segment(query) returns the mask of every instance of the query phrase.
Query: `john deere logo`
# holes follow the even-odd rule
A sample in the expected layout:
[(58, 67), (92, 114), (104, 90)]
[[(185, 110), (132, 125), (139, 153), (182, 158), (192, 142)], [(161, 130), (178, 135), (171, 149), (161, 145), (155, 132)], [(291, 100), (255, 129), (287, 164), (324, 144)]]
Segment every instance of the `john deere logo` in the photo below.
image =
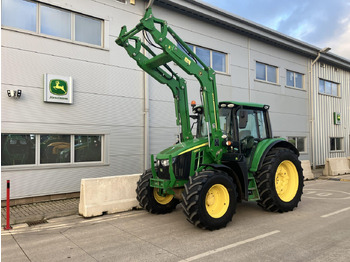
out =
[(55, 95), (66, 95), (68, 90), (67, 83), (67, 82), (62, 80), (56, 79), (54, 79), (50, 81), (50, 92)]

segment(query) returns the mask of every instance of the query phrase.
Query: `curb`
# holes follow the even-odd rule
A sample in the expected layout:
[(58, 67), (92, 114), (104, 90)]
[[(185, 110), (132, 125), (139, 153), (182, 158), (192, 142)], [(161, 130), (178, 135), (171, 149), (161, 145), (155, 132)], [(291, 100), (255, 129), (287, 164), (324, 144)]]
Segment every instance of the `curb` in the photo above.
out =
[(325, 180), (339, 181), (346, 182), (350, 182), (350, 179), (336, 178), (328, 178)]
[(345, 182), (350, 182), (350, 178), (333, 177), (328, 177), (322, 176), (317, 179), (324, 180), (338, 181)]
[[(78, 211), (79, 210), (75, 209), (74, 210), (56, 211), (51, 212), (46, 214), (32, 214), (28, 216), (24, 216), (22, 217), (11, 214), (10, 220), (10, 224), (12, 225), (23, 224), (33, 223), (39, 221), (43, 221), (54, 218), (63, 217), (73, 215), (78, 215)], [(1, 226), (5, 226), (6, 224), (6, 219), (2, 219), (1, 222)]]

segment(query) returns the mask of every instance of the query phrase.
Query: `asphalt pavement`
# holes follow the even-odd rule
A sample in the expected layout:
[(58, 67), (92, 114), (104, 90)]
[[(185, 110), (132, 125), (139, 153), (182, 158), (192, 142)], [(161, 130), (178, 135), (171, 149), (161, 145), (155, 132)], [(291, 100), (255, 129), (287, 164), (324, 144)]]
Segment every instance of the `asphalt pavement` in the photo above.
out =
[[(24, 223), (29, 225), (29, 226), (47, 222), (47, 220), (54, 218), (67, 216), (72, 215), (77, 215), (79, 206), (79, 198), (72, 198), (70, 199), (60, 200), (56, 200), (38, 203), (29, 204), (21, 205), (17, 205), (10, 208), (10, 225), (22, 224)], [(322, 171), (321, 169), (314, 172), (316, 179), (320, 179), (341, 180), (350, 181), (350, 175), (334, 176), (332, 177), (320, 176)], [(7, 222), (6, 219), (6, 207), (1, 207), (1, 227), (5, 226)]]
[(214, 231), (202, 230), (187, 222), (180, 206), (173, 212), (165, 215), (157, 215), (151, 214), (144, 210), (138, 210), (85, 219), (77, 215), (49, 219), (48, 223), (31, 226), (24, 224), (15, 225), (13, 230), (1, 231), (1, 243), (2, 247), (1, 258), (3, 262), (30, 261), (71, 261), (75, 262), (88, 261), (97, 261), (101, 262), (114, 261), (153, 261), (167, 262), (192, 261), (244, 261), (278, 261), (348, 262), (350, 258), (350, 229), (349, 225), (350, 207), (350, 175), (330, 179), (305, 181), (304, 194), (298, 207), (293, 211), (280, 214), (263, 211), (255, 202), (243, 202), (237, 206), (237, 211), (231, 223), (225, 228)]

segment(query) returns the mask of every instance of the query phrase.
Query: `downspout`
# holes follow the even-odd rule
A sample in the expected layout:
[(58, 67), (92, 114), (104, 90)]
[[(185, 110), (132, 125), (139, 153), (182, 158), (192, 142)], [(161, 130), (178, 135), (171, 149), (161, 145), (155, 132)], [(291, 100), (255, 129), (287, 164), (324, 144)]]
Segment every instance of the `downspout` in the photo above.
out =
[(251, 102), (251, 85), (250, 72), (251, 60), (250, 62), (251, 57), (250, 40), (249, 36), (248, 38), (248, 102)]
[(148, 169), (149, 165), (149, 117), (149, 91), (148, 76), (146, 72), (144, 70), (143, 73), (144, 93), (144, 141), (144, 170)]
[(312, 148), (312, 169), (316, 169), (315, 149), (315, 143), (316, 145), (315, 138), (315, 105), (314, 101), (316, 98), (314, 89), (313, 72), (313, 68), (314, 66), (321, 56), (322, 52), (324, 54), (328, 52), (331, 48), (329, 46), (318, 51), (317, 57), (311, 62), (310, 71), (310, 86), (311, 92), (310, 90), (311, 96), (310, 94), (311, 104), (311, 132), (312, 140), (311, 138)]
[[(143, 85), (144, 105), (143, 113), (144, 115), (144, 153), (143, 170), (147, 170), (150, 166), (149, 147), (149, 87), (148, 74), (143, 70), (142, 69), (143, 79)], [(151, 0), (145, 8), (147, 8), (154, 3)], [(148, 55), (147, 54), (145, 49), (143, 49), (143, 53), (146, 57)], [(145, 43), (144, 33), (143, 35), (142, 33), (142, 41)]]
[[(314, 98), (313, 75), (313, 68), (314, 62), (313, 64), (312, 59), (309, 64), (310, 65), (309, 70), (309, 83), (310, 91), (309, 98), (309, 102), (311, 114), (310, 124), (311, 132), (311, 140), (310, 138), (311, 146), (311, 150), (312, 168), (314, 169), (316, 168), (315, 161), (314, 146), (315, 142), (314, 131)], [(316, 61), (319, 59), (315, 60)]]

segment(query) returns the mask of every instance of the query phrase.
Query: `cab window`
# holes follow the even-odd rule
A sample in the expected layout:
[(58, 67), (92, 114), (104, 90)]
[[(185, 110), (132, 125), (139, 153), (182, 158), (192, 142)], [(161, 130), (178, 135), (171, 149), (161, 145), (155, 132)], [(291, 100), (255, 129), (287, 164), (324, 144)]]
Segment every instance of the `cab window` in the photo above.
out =
[(258, 139), (265, 139), (267, 136), (266, 127), (264, 119), (264, 112), (259, 110), (243, 109), (239, 109), (237, 112), (238, 121), (239, 129), (239, 139), (241, 140), (247, 137), (252, 137)]

